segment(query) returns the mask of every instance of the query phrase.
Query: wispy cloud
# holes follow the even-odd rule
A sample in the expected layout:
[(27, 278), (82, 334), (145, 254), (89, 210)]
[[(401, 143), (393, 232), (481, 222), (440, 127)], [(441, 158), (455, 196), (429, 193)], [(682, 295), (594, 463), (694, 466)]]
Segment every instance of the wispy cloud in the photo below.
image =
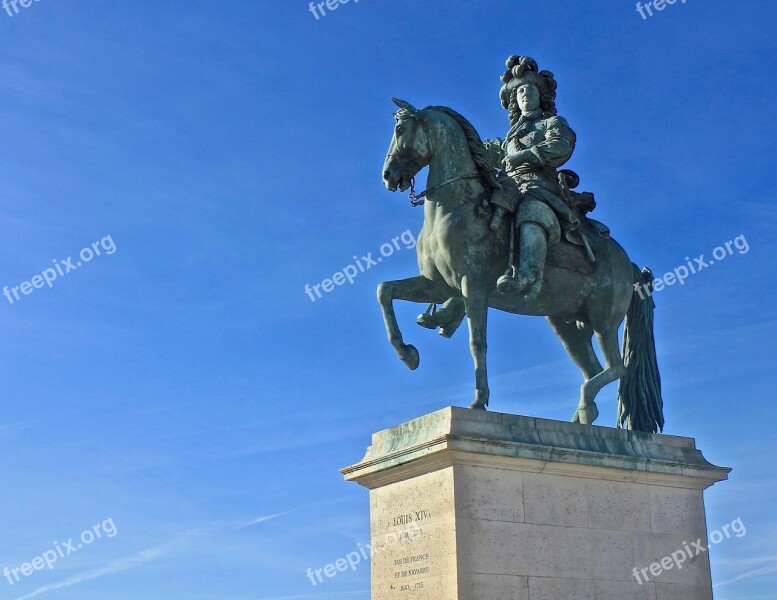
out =
[(242, 524), (237, 527), (238, 529), (242, 529), (280, 517), (288, 514), (294, 511), (287, 511), (285, 512), (279, 513), (271, 515), (259, 517), (252, 520), (246, 523)]
[(205, 528), (194, 530), (179, 536), (168, 542), (139, 552), (134, 555), (112, 561), (103, 566), (85, 571), (58, 582), (46, 585), (36, 589), (28, 594), (15, 598), (15, 600), (28, 600), (49, 592), (73, 586), (88, 581), (115, 574), (159, 560), (171, 552), (190, 547), (189, 541), (192, 537), (212, 534), (224, 529), (240, 529), (262, 523), (286, 515), (294, 510), (270, 515), (257, 517), (248, 522), (237, 526), (233, 525), (226, 527), (224, 523), (216, 524)]
[(14, 600), (28, 600), (49, 592), (69, 587), (105, 576), (128, 570), (157, 560), (171, 551), (182, 542), (182, 539), (177, 539), (165, 544), (139, 552), (133, 556), (112, 561), (104, 566), (86, 571), (68, 578), (59, 582), (43, 586), (26, 595), (18, 597)]
[(712, 587), (717, 588), (733, 584), (745, 580), (777, 572), (777, 561), (769, 565), (743, 573), (732, 578), (718, 583)]
[(0, 424), (0, 435), (4, 435), (7, 434), (30, 427), (36, 421), (30, 420), (13, 423), (5, 424)]

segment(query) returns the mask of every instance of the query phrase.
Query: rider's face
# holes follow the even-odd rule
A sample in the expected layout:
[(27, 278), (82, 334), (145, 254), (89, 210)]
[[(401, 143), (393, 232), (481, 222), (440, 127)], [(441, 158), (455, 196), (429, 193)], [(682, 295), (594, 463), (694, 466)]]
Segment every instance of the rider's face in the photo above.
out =
[(516, 93), (516, 98), (521, 110), (521, 112), (525, 114), (534, 111), (540, 107), (540, 96), (539, 91), (535, 85), (529, 84), (525, 84), (517, 88)]

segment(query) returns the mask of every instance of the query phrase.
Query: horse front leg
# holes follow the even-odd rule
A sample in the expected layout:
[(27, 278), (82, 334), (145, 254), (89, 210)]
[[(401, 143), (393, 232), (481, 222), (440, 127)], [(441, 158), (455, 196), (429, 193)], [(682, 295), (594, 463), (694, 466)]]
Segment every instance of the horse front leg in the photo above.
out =
[(420, 358), (418, 351), (413, 345), (405, 344), (397, 322), (393, 304), (393, 300), (402, 300), (423, 303), (440, 303), (447, 299), (448, 295), (437, 290), (437, 286), (430, 280), (422, 276), (418, 276), (401, 280), (384, 282), (378, 285), (377, 295), (382, 311), (389, 341), (404, 364), (414, 371), (419, 366)]
[(475, 398), (469, 408), (485, 410), (488, 405), (490, 393), (487, 374), (487, 329), (488, 297), (485, 286), (479, 286), (464, 277), (462, 283), (462, 287), (468, 321), (470, 337), (470, 346), (475, 368)]

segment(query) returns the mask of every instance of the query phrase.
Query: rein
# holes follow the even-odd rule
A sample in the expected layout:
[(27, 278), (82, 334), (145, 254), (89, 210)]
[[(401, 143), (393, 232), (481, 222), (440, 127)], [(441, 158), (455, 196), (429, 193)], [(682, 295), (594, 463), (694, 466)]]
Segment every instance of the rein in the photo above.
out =
[(425, 198), (427, 195), (439, 190), (448, 185), (461, 180), (474, 179), (479, 179), (479, 175), (471, 175), (467, 176), (460, 176), (448, 179), (443, 182), (416, 194), (414, 186), (415, 184), (415, 178), (411, 178), (411, 190), (409, 196), (410, 203), (412, 207), (417, 207), (422, 206), (425, 202)]

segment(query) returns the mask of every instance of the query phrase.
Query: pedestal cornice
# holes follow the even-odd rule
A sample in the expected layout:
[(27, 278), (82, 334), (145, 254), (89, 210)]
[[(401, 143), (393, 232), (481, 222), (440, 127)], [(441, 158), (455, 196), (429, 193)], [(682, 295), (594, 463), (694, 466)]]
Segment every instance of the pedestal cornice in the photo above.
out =
[(704, 489), (727, 478), (731, 469), (714, 465), (706, 460), (691, 438), (645, 433), (506, 414), (449, 407), (374, 434), (371, 445), (361, 462), (340, 470), (346, 479), (372, 489), (457, 464), (494, 467), (515, 470), (640, 483), (696, 489)]

